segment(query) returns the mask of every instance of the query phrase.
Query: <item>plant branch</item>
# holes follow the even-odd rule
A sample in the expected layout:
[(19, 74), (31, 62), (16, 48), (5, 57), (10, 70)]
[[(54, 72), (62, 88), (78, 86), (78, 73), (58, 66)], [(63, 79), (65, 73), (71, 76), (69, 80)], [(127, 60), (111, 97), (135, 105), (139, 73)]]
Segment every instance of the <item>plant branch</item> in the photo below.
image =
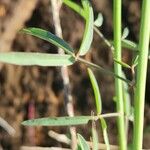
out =
[[(122, 115), (118, 117), (118, 122), (117, 120), (118, 126), (118, 132), (119, 138), (118, 136), (119, 142), (119, 146), (121, 150), (126, 150), (127, 148), (127, 143), (125, 129), (125, 123), (124, 110), (123, 95), (122, 82), (119, 78), (115, 78), (115, 83), (116, 99), (117, 97), (116, 104), (117, 112), (121, 114)], [(119, 61), (121, 61), (121, 13), (122, 0), (114, 0), (113, 5), (113, 17), (114, 25), (114, 58), (118, 60)], [(122, 76), (122, 66), (115, 62), (114, 63), (114, 70), (116, 75), (118, 76)]]
[(8, 133), (9, 134), (13, 136), (15, 133), (16, 132), (14, 128), (7, 123), (7, 121), (6, 121), (2, 118), (0, 116), (0, 126), (4, 128)]
[(131, 86), (132, 86), (132, 82), (129, 80), (125, 79), (122, 77), (117, 75), (110, 71), (105, 69), (98, 65), (91, 62), (87, 61), (86, 60), (79, 57), (75, 59), (78, 59), (76, 60), (87, 65), (90, 67), (92, 67), (99, 70), (99, 71), (103, 73), (108, 74), (122, 80), (122, 81), (126, 82)]
[(134, 150), (140, 150), (142, 149), (143, 135), (144, 114), (145, 93), (146, 82), (147, 68), (148, 58), (150, 34), (150, 20), (149, 16), (150, 12), (150, 0), (143, 0), (142, 6), (142, 10), (141, 23), (140, 29), (139, 48), (139, 58), (137, 70), (137, 76), (135, 93), (134, 102), (134, 111), (135, 109), (134, 116), (134, 124), (133, 141), (133, 146)]
[[(66, 111), (69, 116), (72, 117), (74, 116), (73, 99), (71, 94), (70, 83), (69, 78), (68, 71), (67, 67), (61, 67), (61, 74), (63, 81), (64, 87), (63, 91), (64, 89), (64, 95)], [(62, 3), (60, 0), (51, 0), (51, 3), (53, 11), (52, 11), (54, 23), (56, 35), (61, 38), (63, 37), (62, 32), (60, 21), (60, 17), (59, 16), (60, 10)], [(70, 130), (71, 138), (72, 139), (71, 142), (71, 146), (72, 150), (75, 150), (76, 148), (77, 143), (76, 136), (76, 128), (74, 127), (70, 127), (69, 130)], [(59, 54), (64, 54), (64, 51), (63, 50), (59, 48), (58, 51)]]
[[(51, 131), (50, 130), (51, 134), (49, 134), (49, 136), (59, 142), (69, 145), (69, 143), (68, 143), (70, 140), (66, 135), (57, 133), (58, 132)], [(105, 150), (106, 148), (106, 144), (102, 143), (98, 143), (98, 148), (102, 150)], [(118, 146), (114, 145), (110, 145), (111, 150), (118, 150)], [(90, 146), (92, 149), (93, 145), (93, 142), (91, 142), (87, 141), (87, 142)], [(60, 137), (66, 138), (64, 139), (66, 140), (60, 140), (59, 136)]]
[(94, 30), (101, 38), (111, 50), (113, 55), (114, 52), (114, 47), (113, 46), (104, 36), (98, 29), (95, 25), (94, 27)]

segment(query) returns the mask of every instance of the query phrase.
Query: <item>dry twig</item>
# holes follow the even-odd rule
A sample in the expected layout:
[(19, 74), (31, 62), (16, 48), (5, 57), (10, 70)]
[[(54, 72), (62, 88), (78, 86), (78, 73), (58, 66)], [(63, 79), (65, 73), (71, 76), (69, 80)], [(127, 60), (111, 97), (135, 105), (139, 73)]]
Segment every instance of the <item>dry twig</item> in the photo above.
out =
[[(72, 117), (74, 116), (73, 102), (70, 88), (69, 84), (70, 80), (69, 82), (69, 77), (67, 67), (61, 67), (61, 73), (63, 80), (64, 88), (64, 92), (66, 111), (69, 116)], [(53, 17), (55, 29), (56, 35), (60, 37), (61, 39), (62, 37), (62, 31), (60, 23), (60, 19), (59, 14), (62, 3), (60, 0), (51, 0), (52, 10)], [(72, 139), (71, 142), (71, 148), (74, 150), (76, 149), (77, 142), (76, 139), (76, 131), (75, 127), (70, 127), (71, 139)], [(63, 54), (64, 54), (64, 51), (62, 49), (58, 49), (58, 53)]]
[[(66, 135), (57, 133), (51, 130), (49, 133), (49, 136), (59, 142), (69, 145), (70, 143), (69, 142), (70, 140)], [(98, 143), (98, 146), (99, 150), (106, 150), (107, 146), (106, 148), (106, 144), (102, 143)], [(113, 150), (117, 150), (120, 148), (118, 146), (114, 145), (110, 145), (110, 149)], [(90, 141), (87, 142), (92, 149), (93, 147), (93, 142), (88, 142)]]
[(27, 146), (23, 146), (19, 149), (24, 150), (72, 150), (70, 149), (57, 147), (51, 147), (47, 148), (49, 147), (45, 147), (31, 146), (32, 147)]
[(15, 130), (12, 126), (7, 123), (8, 122), (4, 120), (4, 119), (0, 117), (0, 126), (4, 128), (8, 133), (9, 135), (13, 136), (15, 134)]

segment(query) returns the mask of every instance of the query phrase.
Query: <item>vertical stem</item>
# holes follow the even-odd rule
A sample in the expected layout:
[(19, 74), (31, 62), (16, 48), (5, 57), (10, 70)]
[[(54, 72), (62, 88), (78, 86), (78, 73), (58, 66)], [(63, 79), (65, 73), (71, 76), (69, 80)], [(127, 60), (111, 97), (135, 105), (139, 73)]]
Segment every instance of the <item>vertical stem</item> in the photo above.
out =
[(140, 29), (139, 48), (140, 52), (139, 55), (139, 59), (137, 71), (136, 89), (135, 92), (134, 107), (135, 111), (134, 118), (134, 124), (133, 141), (133, 149), (136, 150), (141, 150), (142, 148), (143, 132), (144, 114), (144, 110), (145, 92), (146, 78), (147, 70), (148, 52), (150, 34), (150, 0), (143, 0), (142, 10), (141, 23)]
[[(61, 67), (61, 73), (63, 81), (64, 87), (64, 96), (66, 111), (68, 116), (73, 117), (74, 115), (73, 99), (71, 93), (71, 91), (69, 83), (70, 83), (68, 71), (67, 67)], [(60, 21), (60, 16), (59, 18), (60, 12), (60, 10), (62, 2), (59, 0), (51, 0), (52, 10), (52, 12), (54, 23), (56, 35), (62, 38), (63, 37), (62, 35), (62, 31)], [(71, 136), (71, 148), (72, 150), (76, 150), (77, 145), (76, 132), (76, 128), (72, 126), (72, 127), (69, 128)], [(63, 50), (59, 48), (58, 51), (59, 54), (64, 54), (64, 51)]]
[[(122, 81), (120, 79), (116, 78), (115, 79), (115, 86), (117, 102), (116, 101), (117, 107), (117, 112), (121, 114), (118, 118), (117, 123), (118, 123), (119, 141), (119, 145), (121, 150), (126, 150), (126, 136), (124, 112), (123, 96), (122, 87)], [(114, 54), (114, 58), (118, 60), (119, 61), (121, 61), (121, 7), (122, 3), (121, 0), (114, 0), (113, 5), (113, 11), (114, 33), (114, 50), (115, 48)], [(121, 65), (115, 62), (114, 65), (115, 74), (119, 76), (122, 76), (122, 69)]]

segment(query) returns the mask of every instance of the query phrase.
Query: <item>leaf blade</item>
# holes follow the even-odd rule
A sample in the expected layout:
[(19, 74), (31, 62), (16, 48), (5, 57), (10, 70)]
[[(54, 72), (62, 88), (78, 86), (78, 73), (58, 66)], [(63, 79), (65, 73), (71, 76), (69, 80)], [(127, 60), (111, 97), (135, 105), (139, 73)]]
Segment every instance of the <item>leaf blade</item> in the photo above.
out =
[(130, 49), (134, 51), (138, 51), (138, 45), (135, 43), (131, 41), (126, 39), (122, 39), (121, 42), (122, 40), (122, 47)]
[(88, 67), (88, 72), (90, 79), (93, 89), (95, 97), (97, 112), (99, 114), (101, 114), (102, 110), (102, 108), (101, 95), (99, 89), (98, 84), (94, 75), (91, 69), (89, 68)]
[(82, 56), (86, 54), (90, 48), (93, 38), (93, 28), (94, 22), (93, 9), (89, 1), (87, 0), (82, 0), (82, 3), (84, 8), (85, 16), (86, 16), (85, 21), (86, 21), (84, 35), (83, 33), (83, 38), (79, 51), (79, 55)]
[(0, 55), (0, 62), (12, 64), (16, 65), (29, 66), (33, 65), (42, 66), (66, 66), (71, 65), (75, 62), (74, 58), (70, 55), (51, 54), (40, 53), (26, 52), (1, 52)]
[(21, 32), (24, 33), (34, 36), (49, 42), (53, 44), (58, 47), (62, 48), (63, 50), (69, 54), (73, 55), (73, 50), (72, 46), (71, 48), (69, 44), (62, 39), (51, 33), (45, 30), (38, 28), (31, 27), (31, 28), (22, 29)]
[(94, 20), (94, 25), (97, 27), (101, 27), (103, 23), (103, 15), (100, 13), (98, 13), (98, 15), (95, 21)]
[(82, 135), (78, 134), (77, 134), (79, 142), (79, 146), (81, 147), (81, 150), (90, 150), (90, 148), (86, 141), (83, 137)]
[(122, 39), (126, 39), (129, 34), (129, 30), (126, 26), (123, 31), (122, 38)]
[(65, 126), (78, 125), (87, 124), (90, 120), (94, 119), (90, 116), (80, 116), (70, 117), (66, 116), (68, 117), (51, 117), (43, 118), (28, 120), (22, 122), (23, 125), (32, 126)]

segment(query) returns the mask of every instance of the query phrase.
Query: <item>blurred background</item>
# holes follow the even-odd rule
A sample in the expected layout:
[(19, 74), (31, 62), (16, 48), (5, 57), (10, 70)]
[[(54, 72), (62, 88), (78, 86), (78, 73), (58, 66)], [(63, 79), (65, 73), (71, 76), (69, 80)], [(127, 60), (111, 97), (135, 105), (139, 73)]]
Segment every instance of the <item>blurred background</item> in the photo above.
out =
[[(48, 135), (50, 130), (63, 134), (69, 134), (68, 128), (59, 127), (44, 127), (28, 128), (21, 125), (21, 122), (26, 119), (53, 116), (62, 116), (67, 115), (64, 95), (65, 95), (63, 80), (61, 70), (59, 67), (39, 67), (35, 66), (31, 67), (24, 67), (5, 64), (0, 63), (0, 149), (9, 150), (15, 150), (20, 149), (23, 145), (32, 146), (37, 145), (47, 147), (53, 146), (68, 147), (67, 145), (57, 141)], [(57, 48), (51, 44), (40, 39), (20, 33), (19, 30), (25, 27), (38, 27), (49, 31), (55, 34), (55, 26), (53, 18), (53, 11), (51, 3), (51, 0), (0, 0), (0, 51), (19, 51), (34, 52), (57, 53)], [(76, 63), (72, 66), (68, 67), (68, 72), (70, 81), (69, 88), (71, 92), (73, 106), (75, 115), (90, 115), (93, 110), (96, 114), (95, 107), (95, 103), (90, 81), (87, 72), (87, 65)], [(79, 49), (84, 30), (84, 20), (79, 15), (63, 4), (60, 11), (60, 19), (63, 37), (75, 50)], [(141, 1), (139, 0), (123, 0), (122, 21), (123, 27), (128, 27), (130, 32), (128, 39), (138, 43), (139, 36)], [(94, 32), (94, 38), (90, 52), (85, 57), (86, 60), (91, 61), (108, 69), (113, 70), (113, 62), (111, 50), (99, 36)], [(113, 100), (114, 94), (114, 78), (100, 73), (95, 70), (94, 72), (97, 78), (100, 88), (103, 104), (103, 113), (115, 112), (115, 104)], [(99, 28), (100, 30), (106, 38), (111, 40), (113, 36), (112, 9), (112, 1), (108, 0), (92, 0), (95, 19), (100, 11), (103, 15), (104, 19), (103, 25)], [(150, 70), (148, 70), (146, 96), (144, 142), (144, 148), (150, 148), (150, 100), (150, 88), (147, 87), (150, 85), (150, 77), (149, 79)], [(117, 145), (117, 140), (116, 119), (107, 119), (109, 138), (111, 144)], [(90, 125), (77, 127), (77, 132), (81, 134), (88, 140), (90, 140), (91, 134)], [(124, 48), (123, 53), (123, 61), (130, 65), (132, 62), (132, 52)], [(128, 79), (132, 79), (131, 72), (129, 69), (123, 69)], [(103, 143), (103, 139), (101, 130), (98, 125), (99, 137), (99, 141)], [(129, 143), (132, 138), (132, 124), (131, 122), (129, 132)], [(131, 100), (133, 101), (132, 91), (130, 92)], [(7, 122), (9, 125), (7, 130), (6, 126)], [(89, 126), (89, 131), (87, 130), (87, 126)], [(80, 3), (80, 0), (75, 1)]]

